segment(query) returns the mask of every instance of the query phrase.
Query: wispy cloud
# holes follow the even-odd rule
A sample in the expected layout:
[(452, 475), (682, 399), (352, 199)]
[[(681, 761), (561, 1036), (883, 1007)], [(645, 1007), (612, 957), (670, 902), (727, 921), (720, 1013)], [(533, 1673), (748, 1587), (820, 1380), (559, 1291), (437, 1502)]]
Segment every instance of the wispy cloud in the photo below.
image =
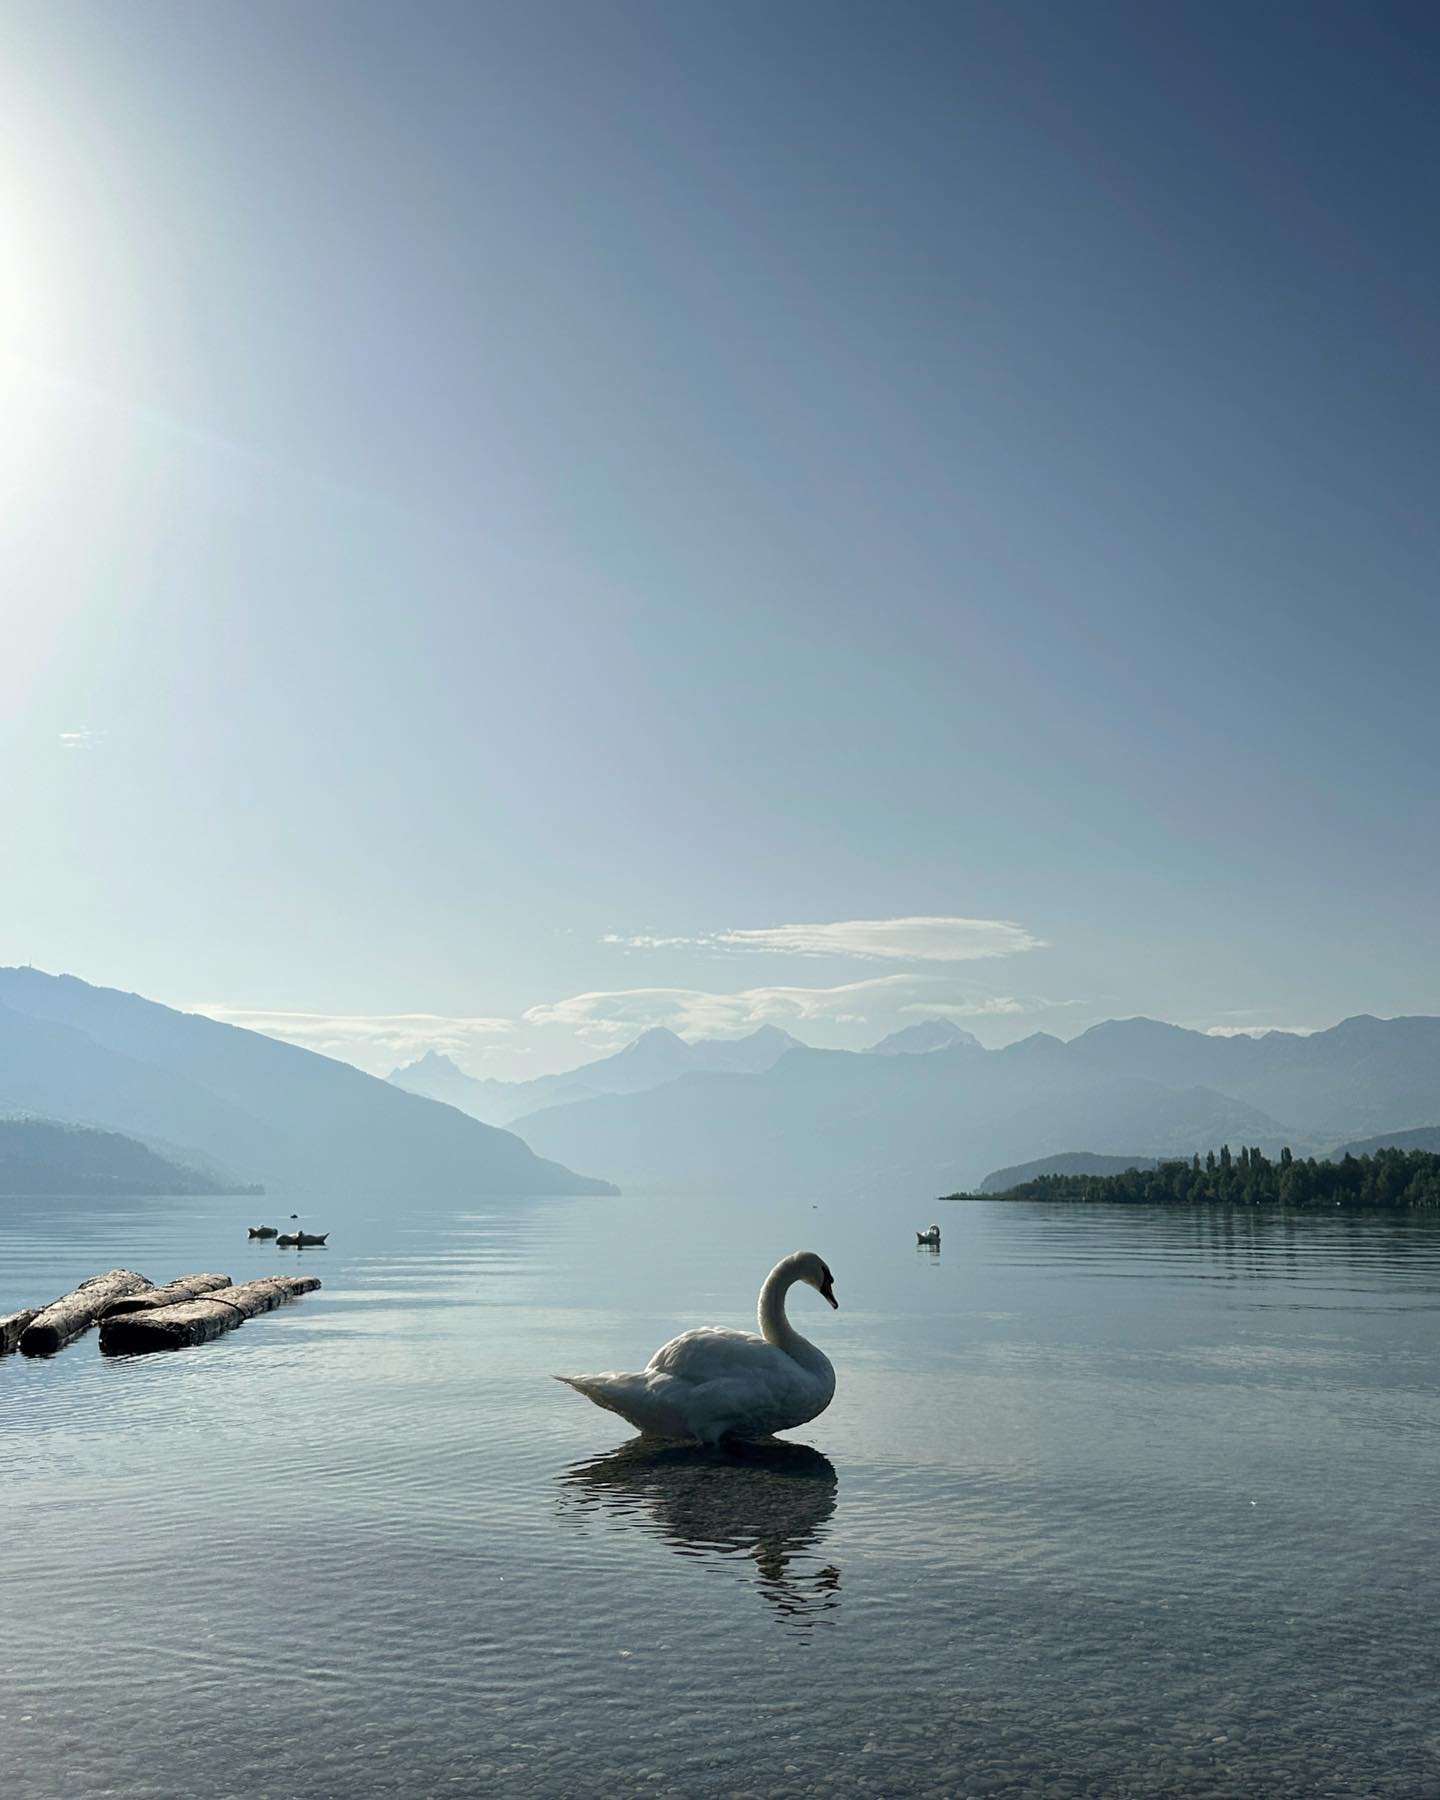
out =
[(408, 1013), (381, 1015), (347, 1015), (257, 1010), (205, 1004), (190, 1009), (220, 1021), (248, 1029), (385, 1074), (397, 1063), (412, 1060), (431, 1049), (472, 1060), (498, 1047), (492, 1040), (507, 1038), (515, 1029), (514, 1021), (503, 1018)]
[(694, 947), (712, 940), (677, 936), (663, 936), (648, 934), (638, 934), (631, 936), (612, 933), (602, 936), (601, 943), (632, 949), (645, 950)]
[(610, 934), (602, 941), (632, 949), (702, 948), (875, 960), (952, 962), (1004, 957), (1044, 946), (1044, 941), (1016, 922), (944, 916), (908, 917), (729, 929), (692, 937)]
[(104, 741), (106, 734), (103, 730), (82, 729), (74, 731), (62, 732), (58, 734), (58, 741), (65, 748), (71, 750), (92, 750)]

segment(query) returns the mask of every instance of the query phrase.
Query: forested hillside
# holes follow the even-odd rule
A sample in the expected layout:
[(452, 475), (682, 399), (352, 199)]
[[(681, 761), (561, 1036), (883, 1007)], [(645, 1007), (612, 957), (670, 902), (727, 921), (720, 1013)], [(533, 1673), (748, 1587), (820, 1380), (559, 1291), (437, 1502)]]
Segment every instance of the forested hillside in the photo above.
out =
[(1394, 1209), (1440, 1208), (1440, 1153), (1383, 1149), (1363, 1158), (1347, 1155), (1337, 1162), (1293, 1158), (1288, 1148), (1274, 1161), (1252, 1146), (1233, 1154), (1228, 1145), (1201, 1158), (1163, 1162), (1153, 1169), (1134, 1169), (1109, 1176), (1049, 1174), (988, 1197), (1000, 1199), (1151, 1204), (1211, 1204)]

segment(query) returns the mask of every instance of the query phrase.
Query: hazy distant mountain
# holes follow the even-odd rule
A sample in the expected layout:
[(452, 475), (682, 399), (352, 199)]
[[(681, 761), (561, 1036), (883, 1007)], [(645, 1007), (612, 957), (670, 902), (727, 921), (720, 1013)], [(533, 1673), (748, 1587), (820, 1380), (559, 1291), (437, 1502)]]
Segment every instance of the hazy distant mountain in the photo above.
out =
[(1108, 1073), (1139, 1075), (1171, 1085), (1201, 1083), (1245, 1101), (1286, 1124), (1298, 1134), (1329, 1143), (1341, 1138), (1419, 1127), (1440, 1114), (1440, 1018), (1414, 1017), (1382, 1020), (1362, 1014), (1309, 1037), (1275, 1031), (1260, 1037), (1215, 1037), (1142, 1018), (1101, 1023), (1073, 1041), (1068, 1050)]
[[(581, 1067), (573, 1073), (595, 1091), (607, 1093), (638, 1092), (695, 1072), (760, 1073), (772, 1067), (787, 1051), (805, 1046), (784, 1030), (769, 1024), (739, 1039), (714, 1039), (684, 1040), (668, 1028), (658, 1027), (644, 1031), (628, 1046), (608, 1057)], [(540, 1088), (548, 1078), (543, 1078), (529, 1086)]]
[(222, 1180), (210, 1170), (184, 1165), (123, 1134), (29, 1118), (0, 1119), (0, 1196), (132, 1196), (234, 1194), (248, 1191), (243, 1184)]
[(462, 1069), (446, 1054), (431, 1049), (414, 1062), (395, 1068), (387, 1078), (393, 1084), (405, 1090), (449, 1104), (478, 1117), (483, 1115), (484, 1097), (494, 1090), (505, 1092), (513, 1085), (491, 1079), (475, 1077)]
[(1067, 1152), (994, 1171), (985, 1177), (977, 1191), (983, 1193), (1002, 1192), (1027, 1182), (1051, 1175), (1086, 1175), (1101, 1176), (1121, 1173), (1133, 1169), (1151, 1170), (1157, 1166), (1157, 1159), (1137, 1156), (1110, 1156), (1084, 1152)]
[(761, 1076), (694, 1074), (641, 1094), (600, 1097), (548, 1109), (524, 1119), (522, 1132), (542, 1153), (564, 1156), (579, 1146), (594, 1165), (613, 1170), (623, 1187), (709, 1194), (785, 1182), (804, 1194), (948, 1192), (975, 1184), (991, 1168), (1062, 1150), (1088, 1136), (1102, 1143), (1142, 1144), (1147, 1154), (1186, 1154), (1213, 1141), (1253, 1142), (1278, 1152), (1285, 1135), (1274, 1120), (1208, 1089), (1171, 1090), (1152, 1082), (1097, 1074), (1077, 1060), (1036, 1072), (1026, 1057), (961, 1048), (916, 1056), (887, 1056), (795, 1049)]
[(23, 1112), (114, 1130), (218, 1162), (271, 1188), (315, 1187), (392, 1196), (398, 1208), (425, 1194), (511, 1195), (609, 1192), (609, 1185), (539, 1159), (518, 1137), (483, 1126), (455, 1109), (411, 1094), (341, 1063), (265, 1036), (64, 976), (23, 969), (0, 969), (0, 1111)]
[(1067, 1044), (1043, 1032), (994, 1052), (965, 1045), (910, 1056), (793, 1049), (763, 1074), (747, 1077), (691, 1074), (645, 1093), (584, 1099), (527, 1116), (522, 1135), (544, 1154), (606, 1170), (628, 1188), (718, 1192), (737, 1186), (789, 1182), (805, 1192), (953, 1191), (975, 1185), (992, 1169), (1067, 1152), (1079, 1141), (1101, 1154), (1165, 1158), (1248, 1142), (1274, 1156), (1286, 1144), (1302, 1155), (1354, 1133), (1403, 1132), (1420, 1126), (1440, 1113), (1440, 1018), (1355, 1019), (1313, 1036), (1215, 1037), (1144, 1019), (1106, 1022)]
[(491, 1125), (507, 1125), (544, 1108), (577, 1102), (600, 1095), (642, 1092), (695, 1072), (758, 1073), (771, 1068), (787, 1051), (804, 1046), (779, 1027), (765, 1026), (737, 1040), (702, 1039), (689, 1043), (664, 1026), (647, 1030), (618, 1052), (570, 1071), (542, 1076), (521, 1083), (471, 1077), (445, 1055), (431, 1051), (414, 1063), (395, 1070), (388, 1079), (403, 1089), (448, 1102)]
[(762, 1073), (771, 1068), (791, 1050), (807, 1048), (798, 1039), (778, 1026), (766, 1025), (736, 1040), (707, 1039), (697, 1040), (690, 1044), (692, 1069), (707, 1069), (717, 1072)]
[(1428, 1126), (1413, 1130), (1383, 1133), (1371, 1138), (1343, 1143), (1329, 1153), (1330, 1160), (1340, 1160), (1347, 1154), (1359, 1157), (1372, 1155), (1378, 1150), (1390, 1148), (1406, 1151), (1440, 1152), (1440, 1126)]
[(893, 1032), (869, 1048), (868, 1055), (927, 1054), (964, 1045), (978, 1049), (983, 1048), (978, 1038), (968, 1031), (943, 1018), (931, 1018)]

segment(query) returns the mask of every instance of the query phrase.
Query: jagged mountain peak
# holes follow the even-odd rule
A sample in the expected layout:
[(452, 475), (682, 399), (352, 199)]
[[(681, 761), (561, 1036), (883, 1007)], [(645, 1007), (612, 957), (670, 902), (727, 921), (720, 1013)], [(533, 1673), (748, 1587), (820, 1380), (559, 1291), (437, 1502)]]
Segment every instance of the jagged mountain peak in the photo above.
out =
[(1207, 1034), (1143, 1015), (1137, 1015), (1125, 1018), (1104, 1020), (1090, 1027), (1075, 1039), (1076, 1043), (1124, 1038), (1132, 1040), (1160, 1037), (1171, 1039), (1203, 1037)]
[(974, 1034), (943, 1017), (932, 1017), (893, 1032), (868, 1048), (867, 1055), (922, 1055), (963, 1046), (978, 1049), (983, 1047)]
[(409, 1063), (398, 1066), (388, 1078), (393, 1081), (397, 1076), (421, 1072), (432, 1073), (445, 1072), (463, 1076), (467, 1074), (448, 1054), (431, 1048), (427, 1050), (420, 1056)]

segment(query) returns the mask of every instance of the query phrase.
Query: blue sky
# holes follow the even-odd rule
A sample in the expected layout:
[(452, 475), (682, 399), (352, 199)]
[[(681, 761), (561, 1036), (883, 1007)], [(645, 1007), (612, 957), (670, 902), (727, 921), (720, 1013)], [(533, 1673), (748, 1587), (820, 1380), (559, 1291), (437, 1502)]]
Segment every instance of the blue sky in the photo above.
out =
[(942, 1009), (991, 1042), (1142, 1011), (1209, 1028), (1322, 1025), (1352, 1012), (1440, 1011), (1435, 752), (1439, 21), (1418, 4), (648, 5), (10, 3), (0, 30), (3, 386), (0, 711), (0, 955), (259, 1021), (380, 1069), (433, 1041), (482, 1073), (539, 1073), (657, 1022), (732, 1032), (771, 1018), (815, 1042), (853, 1044)]

